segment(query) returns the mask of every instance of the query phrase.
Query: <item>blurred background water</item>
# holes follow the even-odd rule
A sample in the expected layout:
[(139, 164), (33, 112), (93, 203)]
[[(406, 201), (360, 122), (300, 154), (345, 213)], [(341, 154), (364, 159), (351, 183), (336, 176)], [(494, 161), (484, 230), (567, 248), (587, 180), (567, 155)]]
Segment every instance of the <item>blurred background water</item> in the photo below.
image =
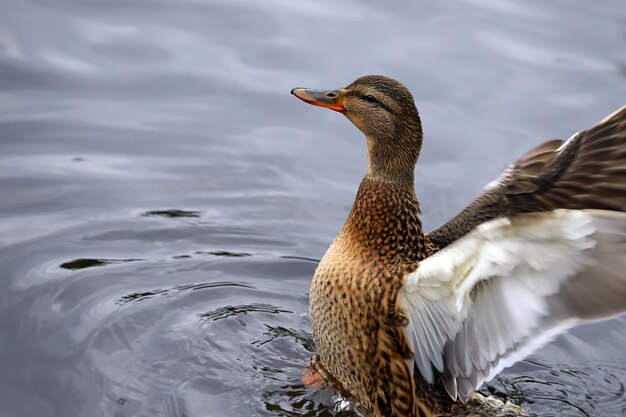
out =
[[(513, 159), (546, 138), (563, 137), (591, 125), (626, 101), (626, 9), (623, 0), (515, 1), (511, 0), (403, 1), (398, 2), (309, 0), (126, 0), (0, 0), (0, 417), (45, 416), (351, 416), (329, 392), (308, 390), (299, 377), (314, 349), (308, 317), (308, 287), (314, 267), (345, 218), (366, 165), (362, 135), (340, 115), (304, 105), (288, 94), (292, 87), (338, 88), (365, 74), (380, 73), (399, 79), (413, 91), (424, 122), (425, 140), (415, 184), (429, 230), (453, 215)], [(626, 416), (625, 319), (577, 329), (501, 375), (483, 389), (541, 416)]]

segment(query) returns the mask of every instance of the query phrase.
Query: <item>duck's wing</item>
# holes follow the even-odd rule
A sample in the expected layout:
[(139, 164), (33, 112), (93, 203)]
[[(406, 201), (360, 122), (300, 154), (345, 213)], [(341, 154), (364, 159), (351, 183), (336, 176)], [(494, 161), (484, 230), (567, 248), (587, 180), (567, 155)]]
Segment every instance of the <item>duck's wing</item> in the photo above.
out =
[(547, 211), (559, 208), (574, 209), (597, 209), (626, 211), (626, 107), (625, 105), (589, 129), (578, 132), (567, 141), (553, 140), (544, 143), (533, 149), (502, 173), (500, 177), (487, 186), (480, 196), (458, 215), (426, 236), (435, 249), (441, 249), (467, 233), (479, 224), (501, 216), (527, 212)]
[(519, 214), (486, 222), (459, 240), (421, 262), (416, 270), (407, 275), (398, 302), (409, 320), (405, 333), (412, 347), (416, 366), (425, 382), (442, 381), (452, 398), (466, 400), (468, 395), (505, 368), (526, 357), (564, 331), (583, 322), (608, 318), (626, 312), (626, 213), (596, 210), (557, 210), (552, 212)]

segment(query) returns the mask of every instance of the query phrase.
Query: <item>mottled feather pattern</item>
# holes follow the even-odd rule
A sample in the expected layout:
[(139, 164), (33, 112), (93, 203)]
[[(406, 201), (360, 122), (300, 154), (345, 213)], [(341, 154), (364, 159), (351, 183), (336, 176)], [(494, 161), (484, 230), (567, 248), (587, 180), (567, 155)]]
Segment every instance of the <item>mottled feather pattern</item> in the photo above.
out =
[(371, 414), (377, 416), (402, 416), (419, 415), (411, 374), (406, 360), (412, 357), (411, 350), (403, 334), (406, 318), (398, 312), (397, 299), (405, 273), (414, 268), (427, 254), (413, 187), (401, 187), (378, 180), (365, 178), (360, 186), (355, 203), (345, 225), (318, 266), (311, 286), (311, 314), (314, 334), (321, 358), (326, 367)]

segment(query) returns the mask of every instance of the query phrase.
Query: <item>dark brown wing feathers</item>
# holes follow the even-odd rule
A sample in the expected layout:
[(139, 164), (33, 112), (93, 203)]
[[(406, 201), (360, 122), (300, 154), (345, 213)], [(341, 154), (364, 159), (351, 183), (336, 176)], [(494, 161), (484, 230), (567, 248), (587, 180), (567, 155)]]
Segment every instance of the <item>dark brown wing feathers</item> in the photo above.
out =
[(443, 248), (468, 232), (481, 223), (500, 216), (524, 212), (546, 211), (559, 208), (574, 209), (600, 209), (622, 211), (626, 211), (626, 105), (613, 113), (591, 128), (579, 132), (566, 142), (559, 140), (550, 140), (536, 147), (522, 157), (501, 175), (496, 184), (487, 189), (462, 212), (447, 223), (429, 233), (427, 237), (433, 246)]

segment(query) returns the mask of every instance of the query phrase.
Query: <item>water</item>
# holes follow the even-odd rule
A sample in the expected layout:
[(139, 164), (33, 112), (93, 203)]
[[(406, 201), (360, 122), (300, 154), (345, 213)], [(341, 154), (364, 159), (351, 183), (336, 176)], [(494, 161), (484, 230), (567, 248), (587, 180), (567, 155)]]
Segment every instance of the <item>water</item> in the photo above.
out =
[[(622, 0), (589, 1), (406, 1), (383, 5), (373, 1), (168, 1), (1, 0), (0, 29), (0, 416), (354, 416), (345, 402), (324, 391), (307, 390), (299, 377), (314, 349), (308, 316), (308, 285), (317, 262), (345, 218), (365, 166), (364, 144), (359, 132), (338, 114), (304, 105), (288, 94), (292, 87), (337, 88), (367, 73), (383, 73), (403, 81), (414, 92), (427, 134), (415, 181), (428, 229), (455, 214), (508, 163), (545, 138), (564, 137), (592, 124), (626, 101), (626, 10)], [(538, 416), (626, 416), (625, 319), (580, 328), (498, 377), (482, 390), (518, 403)]]

